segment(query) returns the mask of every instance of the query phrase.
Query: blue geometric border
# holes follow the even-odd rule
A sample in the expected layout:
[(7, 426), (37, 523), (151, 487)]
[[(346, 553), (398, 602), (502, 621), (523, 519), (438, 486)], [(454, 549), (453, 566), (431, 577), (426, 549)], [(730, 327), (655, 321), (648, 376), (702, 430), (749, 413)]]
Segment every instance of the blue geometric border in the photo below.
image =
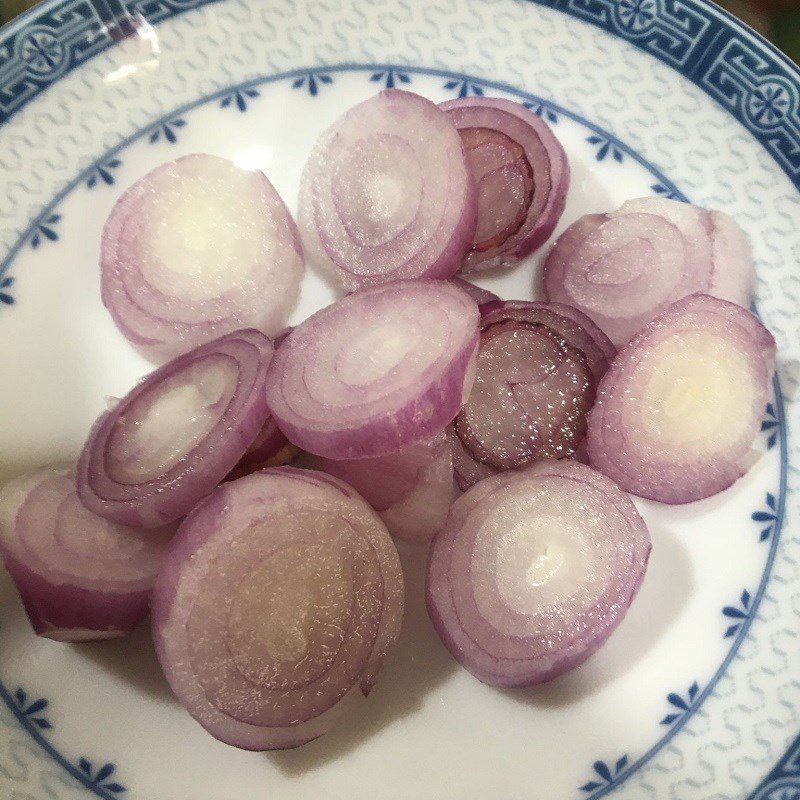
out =
[[(779, 381), (774, 377), (775, 414), (779, 434), (780, 474), (773, 534), (763, 573), (753, 596), (750, 612), (741, 624), (724, 660), (685, 713), (647, 752), (634, 761), (625, 761), (610, 780), (586, 796), (582, 800), (597, 800), (615, 789), (662, 749), (696, 712), (724, 674), (746, 636), (754, 619), (770, 577), (783, 525), (787, 484), (788, 450), (785, 416)], [(549, 109), (559, 115), (569, 117), (597, 134), (620, 152), (644, 166), (671, 196), (688, 203), (686, 197), (675, 184), (628, 145), (579, 115), (552, 102), (505, 84), (441, 69), (391, 64), (337, 64), (325, 68), (325, 73), (331, 75), (341, 72), (365, 72), (369, 74), (403, 73), (439, 76), (455, 85), (474, 86), (516, 95), (528, 104)], [(303, 81), (320, 72), (316, 68), (305, 68), (258, 78), (221, 89), (171, 110), (167, 116), (155, 120), (105, 153), (65, 186), (30, 224), (0, 264), (1, 277), (30, 235), (56, 208), (66, 195), (82, 184), (102, 165), (118, 155), (134, 141), (148, 136), (176, 117), (182, 117), (196, 107), (239, 93), (246, 93), (260, 85), (282, 80)], [(10, 708), (22, 725), (47, 751), (53, 758), (95, 794), (107, 800), (115, 800), (105, 789), (78, 772), (73, 764), (56, 750), (15, 705), (11, 694), (0, 680), (0, 699)], [(763, 794), (757, 800), (777, 800)]]
[(800, 796), (800, 735), (793, 742), (784, 755), (766, 777), (751, 796), (750, 800), (797, 800)]
[[(743, 124), (764, 147), (800, 189), (800, 69), (764, 39), (707, 0), (528, 0), (563, 12), (597, 26), (656, 57), (698, 85)], [(111, 45), (146, 20), (150, 25), (217, 0), (49, 0), (3, 28), (0, 38), (0, 124), (8, 120), (18, 109), (66, 73)]]

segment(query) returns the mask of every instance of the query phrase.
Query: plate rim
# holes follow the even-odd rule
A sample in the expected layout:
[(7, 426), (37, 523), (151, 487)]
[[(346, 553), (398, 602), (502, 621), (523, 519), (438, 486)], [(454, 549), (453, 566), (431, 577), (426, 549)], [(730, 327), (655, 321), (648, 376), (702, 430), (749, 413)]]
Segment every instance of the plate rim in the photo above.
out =
[[(163, 11), (166, 7), (167, 13), (159, 15), (141, 11), (145, 6), (145, 0), (127, 0), (123, 3), (116, 0), (89, 0), (87, 4), (94, 9), (103, 27), (103, 44), (86, 57), (70, 61), (65, 70), (55, 74), (51, 80), (41, 82), (41, 86), (8, 114), (0, 111), (0, 126), (11, 119), (15, 114), (35, 99), (51, 85), (80, 65), (110, 48), (121, 38), (119, 25), (120, 19), (129, 18), (134, 14), (142, 14), (149, 24), (155, 24), (221, 0), (162, 0), (157, 6)], [(699, 70), (689, 75), (662, 56), (643, 45), (641, 36), (626, 36), (609, 16), (604, 20), (589, 18), (584, 14), (576, 12), (576, 8), (609, 7), (614, 0), (524, 0), (527, 4), (548, 7), (597, 26), (633, 45), (663, 62), (672, 70), (689, 79), (717, 105), (721, 105), (701, 82), (703, 76)], [(716, 19), (731, 32), (743, 34), (746, 40), (755, 43), (761, 51), (775, 59), (781, 68), (779, 75), (788, 79), (796, 91), (800, 86), (800, 67), (749, 27), (709, 0), (684, 0), (682, 5), (694, 10), (709, 12), (709, 19)], [(46, 0), (42, 4), (26, 12), (0, 29), (0, 48), (35, 25), (40, 25), (43, 17), (80, 4), (86, 6), (85, 0)], [(723, 105), (722, 109), (731, 115), (765, 148), (768, 155), (787, 176), (796, 189), (800, 190), (800, 167), (793, 173), (788, 165), (781, 162), (753, 128), (743, 111), (739, 115)], [(781, 444), (781, 498), (785, 500), (786, 488), (786, 463), (788, 459), (787, 424), (779, 386), (776, 390), (776, 405), (781, 406), (779, 411)], [(782, 502), (781, 525), (776, 525), (776, 534), (759, 588), (759, 595), (763, 593), (774, 560), (783, 520), (783, 506)], [(800, 741), (800, 737), (792, 744), (786, 754), (757, 786), (752, 796), (756, 796), (762, 792), (769, 779)], [(644, 757), (636, 762), (639, 766), (654, 755), (682, 725), (672, 730)], [(41, 211), (42, 215), (74, 187), (70, 183)], [(738, 648), (732, 648), (718, 674), (709, 683), (709, 687), (719, 679)], [(16, 254), (18, 246), (9, 250), (0, 267), (0, 276)], [(87, 168), (87, 173), (103, 158), (128, 144), (133, 137), (128, 137), (125, 141), (109, 151)], [(259, 79), (229, 86), (219, 91), (220, 95), (229, 93), (236, 88), (263, 80)], [(600, 797), (618, 786), (618, 782), (613, 782), (590, 796)], [(342, 65), (321, 65), (296, 71), (305, 74), (321, 67), (333, 70)], [(495, 88), (503, 89), (521, 95), (528, 94), (515, 87), (494, 84)], [(458, 76), (469, 78), (473, 77), (446, 70), (433, 70), (436, 74)], [(382, 65), (396, 69), (421, 70), (405, 65)], [(548, 100), (547, 103), (574, 117), (573, 113)], [(60, 757), (68, 769), (76, 769), (66, 759)], [(493, 86), (492, 82), (481, 78), (480, 83), (487, 86)], [(364, 69), (381, 65), (352, 65)], [(184, 106), (172, 110), (168, 116), (174, 116)], [(795, 96), (793, 109), (797, 111), (798, 101)], [(100, 4), (106, 12), (104, 17), (99, 8)], [(24, 234), (19, 241), (19, 247), (25, 240)], [(113, 798), (111, 794), (101, 794), (102, 797)], [(638, 157), (623, 141), (627, 150)], [(90, 789), (94, 788), (90, 782), (84, 784)], [(272, 79), (287, 76), (275, 74)], [(583, 122), (590, 126), (594, 124), (579, 118)], [(143, 128), (134, 135), (142, 136)], [(664, 0), (657, 0), (662, 4), (657, 7), (662, 9)], [(74, 776), (83, 781), (83, 776), (79, 774)], [(0, 80), (2, 80), (2, 68), (0, 68)], [(656, 169), (648, 163), (648, 169)], [(621, 0), (617, 5), (621, 5), (626, 0)], [(49, 745), (43, 736), (41, 740)], [(166, 119), (166, 115), (158, 121)]]

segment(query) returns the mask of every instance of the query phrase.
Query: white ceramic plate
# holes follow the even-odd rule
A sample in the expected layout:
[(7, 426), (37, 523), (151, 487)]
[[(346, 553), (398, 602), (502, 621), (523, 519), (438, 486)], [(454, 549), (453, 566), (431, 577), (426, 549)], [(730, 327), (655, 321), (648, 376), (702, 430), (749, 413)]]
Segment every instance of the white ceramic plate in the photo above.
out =
[[(583, 800), (598, 798), (800, 798), (800, 657), (798, 642), (800, 538), (797, 501), (800, 284), (800, 72), (782, 56), (719, 9), (701, 0), (434, 0), (231, 0), (210, 4), (197, 0), (53, 0), (0, 31), (0, 478), (48, 461), (74, 457), (106, 396), (123, 394), (148, 368), (118, 333), (100, 302), (97, 262), (101, 224), (121, 190), (156, 164), (193, 151), (209, 151), (264, 170), (292, 207), (302, 162), (317, 134), (346, 107), (391, 84), (441, 100), (460, 94), (500, 94), (528, 104), (549, 122), (569, 153), (574, 178), (561, 228), (583, 213), (610, 209), (629, 197), (658, 194), (725, 209), (736, 216), (752, 238), (760, 272), (758, 309), (779, 342), (779, 376), (757, 445), (764, 453), (747, 477), (722, 495), (682, 508), (639, 502), (655, 542), (650, 570), (628, 618), (601, 652), (579, 670), (538, 690), (510, 692), (484, 687), (455, 665), (433, 634), (422, 605), (418, 557), (406, 552), (409, 615), (400, 645), (360, 717), (345, 719), (333, 733), (296, 751), (266, 755), (240, 752), (212, 740), (173, 699), (153, 657), (146, 625), (128, 640), (71, 647), (34, 637), (5, 573), (0, 580), (0, 797), (33, 800), (98, 797), (144, 800), (222, 800), (268, 798)], [(530, 297), (537, 255), (515, 272), (481, 282), (506, 297)], [(332, 299), (322, 283), (307, 277), (296, 320)]]

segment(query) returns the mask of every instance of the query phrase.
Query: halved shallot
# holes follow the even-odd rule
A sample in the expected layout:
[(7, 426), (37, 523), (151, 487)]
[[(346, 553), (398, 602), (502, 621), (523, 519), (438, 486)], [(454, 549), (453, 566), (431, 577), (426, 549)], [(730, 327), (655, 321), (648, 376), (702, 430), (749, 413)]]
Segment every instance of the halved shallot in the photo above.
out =
[(464, 97), (440, 104), (460, 132), (469, 166), (478, 190), (478, 218), (475, 236), (462, 268), (466, 272), (513, 265), (542, 245), (552, 233), (564, 209), (569, 183), (569, 165), (563, 148), (544, 121), (521, 104), (501, 98)]
[(457, 272), (474, 236), (477, 216), (476, 191), (466, 163), (459, 135), (448, 116), (432, 102), (412, 92), (388, 89), (348, 110), (319, 138), (307, 162), (301, 180), (298, 220), (308, 255), (350, 291), (402, 279), (417, 278), (443, 279)]
[(622, 620), (644, 576), (651, 545), (647, 528), (627, 495), (605, 477), (575, 460), (546, 461), (521, 471), (493, 476), (481, 481), (453, 504), (445, 527), (433, 538), (428, 563), (426, 598), (430, 617), (445, 646), (464, 667), (486, 684), (511, 687), (538, 684), (574, 668), (595, 652)]
[(743, 475), (753, 462), (752, 443), (758, 431), (774, 368), (775, 340), (754, 315), (740, 306), (705, 295), (698, 294), (683, 298), (649, 324), (623, 348), (598, 387), (596, 403), (589, 416), (588, 447), (590, 463), (630, 493), (667, 503), (680, 504), (717, 494)]
[(344, 703), (360, 690), (367, 695), (385, 658), (399, 634), (403, 611), (403, 580), (398, 555), (385, 526), (355, 491), (335, 478), (320, 473), (284, 467), (266, 470), (222, 485), (187, 516), (167, 552), (152, 598), (153, 632), (157, 653), (170, 685), (190, 714), (217, 739), (247, 750), (271, 750), (298, 746), (327, 732)]
[(296, 327), (277, 351), (267, 377), (267, 403), (279, 427), (292, 443), (311, 453), (331, 459), (353, 459), (391, 454), (439, 434), (457, 414), (472, 385), (478, 338), (478, 307), (462, 290), (444, 281), (404, 281), (355, 292), (318, 312)]
[(753, 290), (754, 270), (752, 256), (744, 234), (729, 215), (672, 200), (650, 197), (627, 201), (615, 213), (586, 215), (573, 223), (555, 242), (543, 265), (543, 286), (547, 299), (573, 306), (592, 318), (617, 346), (623, 345), (644, 325), (679, 299), (693, 293), (704, 292), (747, 307)]
[(143, 379), (129, 394), (96, 421), (78, 463), (78, 493), (86, 507), (109, 520), (138, 527), (156, 527), (181, 518), (232, 470), (264, 426), (269, 413), (263, 388), (273, 349), (270, 339), (256, 330), (243, 330), (208, 343), (167, 363)]
[(453, 455), (457, 481), (462, 489), (493, 472), (521, 468), (544, 458), (562, 458), (572, 456), (585, 436), (587, 414), (594, 400), (596, 387), (614, 355), (613, 345), (595, 325), (580, 312), (560, 305), (537, 302), (510, 301), (484, 304), (475, 385), (453, 425)]
[(272, 336), (284, 326), (297, 297), (304, 266), (298, 231), (287, 208), (268, 179), (261, 172), (244, 170), (217, 156), (196, 153), (162, 165), (139, 180), (118, 200), (104, 228), (101, 252), (102, 298), (122, 333), (147, 356), (159, 360), (169, 359), (214, 338), (242, 328), (255, 328)]
[(450, 444), (444, 431), (432, 439), (412, 446), (394, 454), (369, 458), (349, 460), (314, 459), (316, 467), (347, 482), (367, 501), (380, 516), (393, 536), (414, 543), (427, 541), (444, 523), (453, 497), (453, 462)]
[(142, 530), (122, 526), (97, 516), (84, 507), (77, 496), (74, 468), (58, 466), (39, 470), (12, 480), (0, 490), (0, 547), (5, 565), (20, 594), (32, 626), (38, 635), (59, 641), (84, 641), (120, 637), (130, 632), (147, 615), (149, 597), (167, 542), (176, 529), (172, 526), (156, 530)]

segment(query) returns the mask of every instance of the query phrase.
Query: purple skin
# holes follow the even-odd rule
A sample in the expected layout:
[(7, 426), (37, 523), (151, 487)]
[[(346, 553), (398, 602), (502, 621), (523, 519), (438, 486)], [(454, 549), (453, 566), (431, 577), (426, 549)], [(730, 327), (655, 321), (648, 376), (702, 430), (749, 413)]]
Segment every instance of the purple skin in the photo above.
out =
[[(77, 483), (78, 493), (84, 506), (100, 516), (131, 527), (153, 528), (178, 520), (200, 500), (211, 492), (237, 464), (264, 425), (269, 413), (262, 387), (273, 350), (272, 344), (264, 334), (253, 329), (230, 334), (171, 361), (150, 374), (113, 408), (101, 415), (94, 425), (79, 459)], [(145, 395), (192, 362), (197, 362), (219, 353), (236, 360), (239, 367), (238, 385), (228, 406), (221, 413), (220, 420), (206, 439), (194, 447), (186, 456), (159, 478), (140, 484), (128, 484), (115, 481), (106, 469), (107, 449), (118, 418), (138, 402), (147, 402)]]
[[(146, 358), (158, 362), (173, 358), (204, 343), (241, 328), (256, 327), (270, 334), (278, 330), (286, 318), (297, 295), (303, 268), (303, 255), (298, 231), (290, 213), (270, 181), (261, 172), (240, 170), (225, 159), (206, 154), (192, 154), (161, 165), (134, 183), (116, 203), (104, 227), (101, 246), (101, 297), (119, 330)], [(202, 176), (226, 163), (237, 173), (248, 175), (250, 199), (276, 222), (275, 257), (262, 263), (253, 280), (219, 288), (223, 302), (194, 301), (164, 294), (149, 283), (142, 272), (142, 256), (131, 243), (127, 228), (149, 218), (148, 198), (165, 190), (165, 175), (177, 169), (183, 175)], [(284, 291), (272, 297), (264, 290), (274, 279), (279, 268)], [(182, 256), (190, 260), (193, 256), (187, 250)]]
[(440, 104), (458, 129), (488, 129), (506, 136), (524, 150), (526, 162), (532, 173), (533, 195), (527, 209), (527, 215), (516, 230), (488, 249), (472, 249), (467, 255), (462, 266), (462, 272), (471, 272), (512, 266), (544, 244), (555, 228), (564, 210), (570, 181), (570, 169), (563, 147), (543, 120), (518, 103), (500, 98), (471, 97), (451, 100)]
[[(332, 459), (353, 459), (387, 455), (439, 434), (457, 414), (470, 387), (470, 372), (478, 347), (478, 309), (463, 292), (443, 282), (404, 281), (362, 291), (348, 296), (312, 316), (297, 328), (277, 351), (266, 380), (267, 402), (278, 425), (290, 442), (310, 453)], [(427, 295), (420, 312), (440, 314), (445, 307), (449, 313), (460, 318), (452, 352), (443, 354), (428, 369), (420, 373), (420, 386), (404, 389), (403, 395), (386, 404), (381, 399), (369, 413), (365, 412), (345, 427), (335, 427), (337, 410), (308, 395), (299, 399), (314, 405), (315, 417), (307, 418), (295, 411), (295, 397), (285, 391), (285, 385), (310, 363), (309, 349), (315, 341), (326, 342), (326, 332), (335, 333), (342, 319), (358, 319), (359, 307), (373, 302), (390, 311), (392, 299), (414, 291)], [(353, 388), (353, 393), (364, 398), (361, 405), (368, 408), (370, 391), (380, 396), (383, 388), (378, 380), (377, 387), (370, 384)], [(359, 334), (369, 334), (366, 326)]]
[(6, 568), (19, 592), (26, 612), (34, 630), (38, 635), (58, 641), (89, 641), (121, 637), (129, 633), (147, 616), (150, 591), (146, 590), (118, 593), (98, 591), (67, 584), (57, 585), (49, 582), (45, 577), (33, 572), (4, 549), (3, 556)]
[[(438, 105), (414, 93), (395, 89), (387, 89), (348, 110), (319, 138), (307, 162), (301, 179), (298, 220), (306, 253), (333, 276), (344, 289), (352, 291), (405, 279), (447, 279), (456, 273), (472, 244), (477, 222), (477, 191), (467, 166), (459, 135)], [(375, 153), (390, 149), (393, 157), (398, 149), (406, 157), (416, 159), (420, 127), (425, 128), (425, 156), (435, 160), (436, 168), (427, 167), (420, 203), (412, 219), (400, 230), (390, 232), (390, 238), (364, 241), (354, 239), (342, 207), (340, 181), (332, 167), (367, 134)], [(370, 225), (376, 223), (363, 211)], [(401, 262), (398, 253), (403, 253), (407, 260)], [(420, 242), (420, 229), (425, 233)]]
[(463, 290), (477, 303), (482, 314), (485, 313), (484, 310), (490, 308), (487, 304), (498, 302), (502, 302), (499, 296), (488, 290), (482, 288), (458, 276), (455, 276), (447, 280), (452, 284)]
[[(651, 546), (647, 528), (629, 498), (606, 478), (588, 467), (570, 460), (541, 462), (522, 472), (501, 474), (485, 479), (453, 504), (447, 524), (434, 538), (429, 554), (426, 583), (426, 602), (430, 618), (442, 641), (457, 661), (482, 682), (501, 687), (526, 687), (549, 681), (576, 667), (597, 651), (623, 619), (644, 578)], [(618, 534), (629, 540), (633, 551), (633, 560), (627, 572), (609, 578), (602, 597), (594, 607), (579, 611), (588, 626), (554, 651), (547, 643), (541, 651), (536, 641), (546, 641), (533, 623), (529, 640), (518, 631), (513, 635), (492, 625), (491, 621), (483, 617), (475, 600), (475, 580), (470, 571), (464, 572), (456, 564), (464, 565), (464, 557), (456, 561), (457, 547), (470, 546), (462, 540), (473, 535), (484, 504), (488, 503), (531, 475), (552, 479), (561, 478), (571, 484), (585, 485), (585, 491), (602, 491), (611, 509), (622, 515), (628, 527)], [(477, 585), (485, 589), (486, 574)], [(562, 626), (569, 627), (572, 619), (563, 619)], [(493, 632), (487, 644), (487, 628)], [(467, 553), (468, 564), (475, 566)], [(518, 613), (509, 606), (506, 611)]]
[[(340, 481), (321, 473), (281, 466), (221, 486), (192, 510), (170, 544), (151, 598), (151, 617), (155, 650), (173, 689), (190, 714), (217, 739), (242, 749), (258, 751), (294, 748), (323, 735), (361, 690), (366, 696), (385, 657), (399, 634), (403, 603), (402, 573), (397, 554), (386, 531), (362, 499)], [(316, 507), (332, 500), (347, 503), (354, 536), (363, 536), (370, 545), (384, 588), (371, 599), (383, 609), (372, 638), (361, 638), (353, 631), (340, 652), (341, 659), (352, 659), (352, 684), (325, 683), (323, 674), (311, 693), (306, 685), (296, 687), (293, 699), (276, 690), (272, 703), (252, 710), (268, 715), (270, 724), (247, 723), (220, 710), (205, 694), (200, 679), (192, 668), (185, 668), (191, 661), (187, 624), (192, 612), (193, 599), (185, 592), (197, 591), (195, 582), (208, 574), (201, 550), (212, 545), (216, 536), (248, 537), (252, 525), (273, 502), (286, 503), (288, 509), (307, 504)], [(264, 533), (264, 544), (268, 546), (274, 533)], [(370, 616), (362, 606), (360, 614), (362, 622)]]
[[(713, 496), (727, 488), (744, 475), (752, 464), (752, 443), (757, 434), (769, 391), (769, 382), (774, 371), (775, 342), (772, 336), (755, 316), (738, 305), (703, 294), (692, 294), (678, 301), (649, 323), (623, 348), (599, 384), (596, 401), (588, 417), (588, 456), (592, 466), (615, 481), (622, 489), (638, 496), (674, 505), (687, 503)], [(659, 453), (660, 441), (648, 432), (637, 428), (634, 421), (624, 414), (619, 398), (629, 396), (636, 397), (645, 379), (637, 371), (647, 351), (686, 332), (691, 334), (704, 333), (711, 338), (729, 339), (744, 354), (759, 385), (745, 417), (739, 419), (738, 439), (723, 449), (710, 449), (701, 456), (694, 452), (680, 458), (674, 451)]]

